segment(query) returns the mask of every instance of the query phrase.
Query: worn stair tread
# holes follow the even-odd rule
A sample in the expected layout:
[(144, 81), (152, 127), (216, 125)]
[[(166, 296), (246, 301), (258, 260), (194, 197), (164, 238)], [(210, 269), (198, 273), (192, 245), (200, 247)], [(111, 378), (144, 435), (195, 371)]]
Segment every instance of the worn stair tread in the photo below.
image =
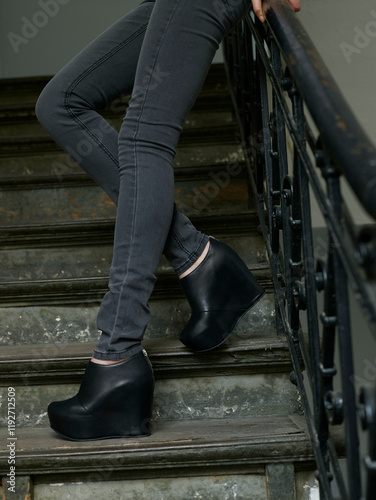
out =
[[(209, 359), (207, 354), (203, 358), (204, 366), (200, 367), (200, 357), (191, 360), (178, 357), (177, 352), (169, 352), (170, 360), (153, 354), (156, 372), (153, 408), (153, 419), (156, 423), (162, 420), (189, 421), (193, 419), (225, 418), (234, 419), (259, 415), (294, 415), (301, 414), (301, 407), (297, 391), (290, 379), (291, 366), (283, 363), (274, 370), (257, 372), (257, 367), (252, 367), (251, 358), (266, 366), (265, 354), (273, 364), (273, 350), (266, 354), (263, 350), (247, 351), (232, 351), (229, 344), (229, 352), (212, 354), (214, 359)], [(2, 381), (3, 387), (0, 392), (5, 393), (8, 387), (13, 386), (16, 392), (17, 406), (17, 429), (48, 426), (47, 408), (51, 401), (66, 400), (78, 393), (82, 376), (82, 370), (70, 370), (70, 374), (62, 372), (64, 361), (60, 367), (61, 378), (57, 377), (59, 372), (51, 373), (51, 379), (47, 374), (36, 379), (24, 377)], [(6, 427), (6, 414), (1, 414), (0, 425)], [(38, 371), (39, 366), (31, 363), (29, 372)], [(231, 368), (231, 355), (237, 360)], [(180, 370), (174, 365), (174, 361), (181, 365)], [(281, 356), (276, 348), (276, 359)], [(192, 370), (184, 368), (192, 364)], [(248, 368), (241, 365), (247, 362)], [(58, 349), (59, 345), (54, 344), (54, 348)]]
[[(41, 91), (51, 78), (51, 75), (46, 75), (42, 76), (15, 77), (0, 79), (0, 96), (2, 97), (1, 102), (7, 102), (10, 95), (19, 97), (15, 102), (20, 102), (20, 97), (25, 96), (30, 100), (30, 94), (34, 99), (39, 95)], [(203, 85), (202, 92), (217, 93), (224, 93), (228, 95), (228, 85), (225, 70), (223, 64), (219, 63), (213, 63), (210, 67), (204, 83)]]
[[(112, 255), (112, 243), (93, 246), (87, 245), (71, 246), (68, 252), (66, 246), (58, 246), (54, 248), (39, 248), (0, 250), (0, 256), (4, 265), (0, 274), (0, 293), (1, 307), (11, 304), (38, 304), (99, 302), (108, 289), (108, 278)], [(241, 257), (258, 280), (268, 291), (272, 290), (270, 275), (270, 270), (265, 248), (259, 235), (238, 235), (220, 239), (230, 245)], [(157, 274), (157, 281), (152, 295), (152, 299), (184, 296), (177, 276), (164, 256), (161, 259)]]
[[(209, 376), (219, 373), (226, 374), (291, 372), (291, 360), (286, 339), (271, 331), (264, 334), (255, 333), (246, 339), (234, 336), (228, 340), (225, 345), (210, 353), (197, 355), (184, 346), (177, 338), (157, 339), (146, 339), (143, 344), (151, 361), (157, 378), (197, 376)], [(0, 385), (46, 384), (69, 383), (80, 381), (82, 377), (95, 346), (95, 342), (77, 343), (70, 342), (65, 344), (43, 345), (26, 345), (2, 346), (0, 356)]]
[[(74, 343), (97, 342), (98, 338), (97, 319), (100, 301), (85, 303), (86, 298), (74, 304), (66, 304), (62, 301), (52, 304), (48, 301), (43, 305), (5, 306), (1, 307), (0, 346), (12, 345), (35, 344), (41, 356), (48, 357), (66, 343)], [(145, 334), (145, 339), (153, 339), (178, 338), (190, 316), (190, 308), (186, 298), (173, 296), (165, 299), (149, 301), (150, 319)], [(232, 336), (246, 340), (250, 337), (268, 335), (275, 330), (275, 310), (274, 297), (273, 293), (268, 293), (238, 322)]]
[[(113, 244), (99, 241), (89, 241), (85, 244), (77, 245), (71, 245), (68, 252), (66, 246), (60, 246), (47, 248), (32, 248), (4, 249), (0, 250), (0, 260), (2, 264), (0, 271), (0, 281), (16, 281), (56, 279), (70, 279), (78, 277), (108, 277), (113, 253)], [(221, 241), (225, 242), (237, 252), (250, 268), (264, 264), (268, 265), (268, 259), (263, 239), (261, 235), (254, 234), (221, 238)], [(173, 269), (166, 258), (162, 255), (158, 269), (159, 277), (164, 273), (173, 273)]]
[[(22, 306), (26, 305), (57, 304), (72, 304), (79, 303), (83, 305), (92, 302), (97, 303), (101, 301), (104, 295), (108, 290), (108, 277), (97, 276), (86, 278), (56, 279), (17, 281), (6, 281), (0, 282), (0, 295), (1, 307), (12, 305)], [(184, 296), (177, 277), (172, 273), (164, 272), (158, 274), (158, 279), (150, 299), (154, 300), (174, 297), (179, 298)], [(252, 266), (251, 270), (258, 282), (269, 292), (273, 290), (270, 273), (270, 267), (266, 264)]]
[[(17, 192), (17, 197), (12, 190), (1, 192), (0, 220), (1, 226), (33, 224), (44, 222), (55, 222), (70, 221), (82, 219), (107, 219), (116, 215), (116, 207), (109, 197), (100, 187), (94, 186), (87, 187), (53, 188), (34, 190), (25, 190)], [(199, 216), (241, 214), (249, 211), (249, 195), (247, 181), (241, 177), (231, 177), (222, 188), (217, 184), (203, 180), (199, 183), (195, 181), (175, 182), (175, 201), (179, 209), (190, 218)]]
[[(57, 151), (61, 149), (51, 137), (47, 133), (38, 135), (3, 135), (0, 139), (0, 156), (4, 156), (15, 153), (22, 154), (32, 153), (47, 151)], [(183, 129), (179, 141), (180, 144), (185, 145), (193, 143), (202, 144), (211, 144), (219, 142), (232, 144), (237, 137), (237, 126), (233, 123), (224, 123), (226, 124), (213, 125), (209, 127), (198, 127), (191, 129)]]
[[(35, 115), (34, 110), (30, 107), (22, 109), (5, 109), (0, 105), (0, 135), (10, 137), (16, 137), (20, 136), (29, 137), (35, 136), (48, 137), (48, 133), (38, 121)], [(192, 110), (187, 117), (183, 125), (183, 130), (193, 132), (196, 128), (201, 130), (221, 127), (234, 126), (234, 120), (231, 112), (231, 108), (230, 109), (208, 110), (204, 112), (200, 110)], [(116, 131), (120, 130), (126, 109), (113, 111), (110, 110), (100, 113), (111, 125)]]
[[(0, 256), (5, 263), (0, 280), (0, 295), (1, 307), (11, 304), (38, 304), (98, 302), (108, 290), (108, 278), (111, 261), (111, 245), (102, 245), (104, 252), (100, 253), (98, 247), (83, 246), (72, 247), (68, 253), (66, 247), (57, 247), (46, 252), (44, 248), (35, 249), (5, 250), (0, 251)], [(237, 236), (230, 238), (223, 238), (241, 257), (258, 280), (268, 291), (272, 290), (269, 265), (264, 247), (261, 243), (261, 236)], [(184, 297), (178, 278), (166, 259), (162, 256), (157, 274), (157, 281), (152, 294), (152, 299)], [(77, 247), (76, 253), (72, 250)], [(16, 261), (12, 264), (13, 257)], [(20, 275), (23, 268), (24, 272)]]
[[(35, 104), (39, 96), (51, 77), (35, 77), (39, 80), (33, 81), (31, 77), (11, 79), (0, 79), (0, 118), (6, 118), (8, 114), (16, 113), (26, 115), (34, 114)], [(192, 109), (193, 111), (200, 112), (214, 110), (229, 109), (231, 105), (227, 82), (222, 82), (208, 83), (207, 79)], [(126, 107), (130, 99), (130, 95), (123, 95), (114, 101), (113, 106), (117, 109)]]
[[(0, 158), (0, 184), (2, 187), (7, 179), (15, 178), (28, 178), (32, 181), (34, 177), (46, 178), (55, 177), (59, 182), (63, 182), (64, 177), (83, 175), (87, 177), (82, 168), (71, 159), (68, 160), (67, 154), (62, 151), (58, 151), (53, 153), (43, 152), (40, 154), (25, 156), (15, 154), (10, 157)], [(230, 144), (202, 145), (187, 145), (189, 146), (178, 145), (174, 161), (174, 165), (178, 174), (202, 171), (215, 170), (219, 168), (224, 169), (228, 166), (241, 165), (244, 163), (244, 155), (241, 146), (236, 142)]]
[[(304, 427), (304, 417), (290, 416), (264, 416), (232, 420), (214, 419), (173, 422), (161, 421), (156, 424), (151, 436), (142, 438), (116, 439), (82, 442), (73, 442), (61, 439), (49, 428), (18, 429), (16, 433), (17, 441), (16, 455), (17, 459), (17, 475), (59, 475), (77, 473), (87, 474), (92, 471), (130, 472), (134, 475), (146, 475), (158, 471), (160, 475), (172, 474), (181, 467), (193, 474), (195, 469), (214, 467), (218, 468), (239, 467), (243, 465), (249, 470), (250, 467), (267, 463), (296, 462), (309, 461), (313, 459), (310, 441)], [(0, 473), (9, 473), (9, 468), (6, 459), (9, 455), (7, 430), (1, 430)]]
[[(63, 222), (55, 222), (23, 225), (17, 224), (8, 226), (0, 229), (0, 243), (2, 248), (24, 248), (47, 247), (74, 245), (92, 243), (112, 243), (114, 237), (115, 217), (109, 219), (83, 220)], [(258, 223), (256, 211), (249, 211), (248, 213), (217, 216), (213, 215), (206, 217), (192, 217), (191, 221), (196, 228), (202, 232), (218, 238), (235, 235), (255, 234)]]
[[(34, 111), (35, 103), (26, 103), (22, 106), (13, 104), (8, 106), (0, 104), (0, 135), (6, 137), (30, 137), (34, 136), (45, 137), (49, 137), (48, 133), (38, 121)], [(185, 120), (183, 126), (183, 130), (186, 131), (197, 129), (201, 130), (235, 125), (230, 102), (228, 108), (208, 109), (204, 110), (195, 108), (192, 109)], [(98, 113), (107, 120), (116, 131), (119, 131), (125, 114), (126, 114), (127, 105), (110, 108), (110, 107)]]
[[(8, 107), (10, 105), (21, 106), (27, 103), (34, 103), (51, 78), (51, 75), (45, 76), (21, 77), (0, 79), (0, 105)], [(227, 79), (223, 64), (212, 64), (210, 68), (200, 93), (199, 98), (202, 102), (204, 106), (207, 106), (207, 97), (212, 97), (212, 101), (219, 103), (221, 97), (225, 98), (228, 104), (230, 101)], [(122, 96), (122, 101), (129, 99), (129, 96)]]
[[(35, 104), (40, 94), (51, 78), (49, 75), (45, 77), (24, 77), (4, 79), (0, 79), (0, 117), (5, 118), (13, 113), (27, 116), (34, 115)], [(217, 81), (210, 81), (211, 74), (209, 74), (192, 109), (195, 112), (200, 112), (226, 110), (232, 107), (228, 86), (225, 75), (223, 70), (223, 75), (217, 76)], [(129, 102), (131, 95), (121, 95), (106, 108), (111, 111), (113, 109), (118, 112), (126, 108)], [(107, 110), (102, 110), (105, 114)]]
[[(45, 153), (40, 155), (20, 156), (13, 155), (8, 158), (0, 158), (0, 190), (10, 189), (14, 190), (43, 188), (57, 186), (94, 185), (95, 183), (84, 171), (81, 167), (61, 152)], [(174, 174), (176, 180), (204, 179), (224, 181), (228, 176), (240, 176), (245, 175), (245, 163), (243, 153), (236, 144), (225, 145), (221, 144), (216, 147), (211, 146), (193, 147), (186, 147), (178, 149), (174, 164)]]
[[(35, 102), (39, 95), (38, 94), (28, 96), (24, 101), (16, 101), (0, 99), (0, 126), (10, 121), (19, 122), (21, 124), (24, 122), (37, 122), (35, 110)], [(228, 98), (226, 107), (220, 105), (211, 109), (206, 106), (203, 110), (199, 105), (193, 106), (186, 120), (190, 120), (194, 123), (187, 123), (188, 126), (193, 126), (196, 118), (202, 118), (206, 121), (215, 118), (231, 119), (233, 121), (231, 101)], [(130, 100), (130, 94), (115, 101), (104, 109), (97, 110), (100, 115), (113, 119), (117, 119), (125, 114)], [(201, 101), (203, 101), (203, 94), (210, 96), (213, 102), (215, 94), (217, 97), (226, 96), (225, 89), (208, 94), (208, 90), (203, 90), (201, 96)], [(0, 79), (0, 89), (2, 87)]]

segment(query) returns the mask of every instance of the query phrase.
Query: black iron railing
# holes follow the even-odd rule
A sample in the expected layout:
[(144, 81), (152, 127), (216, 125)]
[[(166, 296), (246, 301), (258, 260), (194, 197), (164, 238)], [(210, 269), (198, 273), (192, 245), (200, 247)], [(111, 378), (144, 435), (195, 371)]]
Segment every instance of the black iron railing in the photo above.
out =
[[(353, 221), (342, 193), (343, 177), (347, 180), (361, 204), (372, 217), (376, 218), (376, 151), (355, 118), (309, 37), (286, 0), (271, 0), (266, 24), (262, 25), (251, 12), (225, 40), (225, 57), (227, 70), (252, 184), (256, 195), (262, 230), (270, 260), (275, 290), (277, 332), (287, 336), (294, 368), (291, 379), (299, 389), (317, 464), (317, 474), (321, 499), (371, 500), (376, 494), (376, 388), (371, 383), (358, 387), (353, 361), (353, 342), (358, 332), (351, 332), (348, 290), (357, 298), (370, 329), (369, 350), (375, 354), (376, 321), (376, 223), (360, 229)], [(311, 213), (311, 192), (313, 192), (327, 226), (327, 245), (324, 258), (317, 258), (314, 246)], [(359, 445), (359, 435), (365, 432), (369, 449), (363, 450)], [(345, 450), (340, 450), (333, 435), (342, 434)], [(301, 366), (303, 357), (308, 384), (304, 382)], [(345, 471), (340, 460), (343, 455), (346, 461)]]

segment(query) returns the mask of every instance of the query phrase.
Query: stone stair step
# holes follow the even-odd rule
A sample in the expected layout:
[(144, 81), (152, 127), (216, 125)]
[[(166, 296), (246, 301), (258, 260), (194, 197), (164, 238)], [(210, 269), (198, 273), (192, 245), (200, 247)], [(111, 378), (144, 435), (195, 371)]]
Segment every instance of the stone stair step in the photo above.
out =
[[(66, 246), (91, 243), (98, 244), (113, 243), (115, 223), (115, 218), (104, 220), (82, 220), (70, 222), (46, 223), (23, 225), (12, 225), (0, 229), (0, 243), (2, 249), (7, 249), (47, 247), (51, 248), (64, 245)], [(192, 217), (191, 220), (194, 226), (199, 230), (220, 239), (231, 236), (248, 235), (253, 235), (258, 224), (257, 214), (252, 210), (247, 213), (230, 215), (199, 217)]]
[[(9, 304), (25, 305), (25, 303), (39, 304), (66, 303), (80, 303), (91, 300), (95, 302), (108, 291), (108, 279), (112, 256), (112, 244), (94, 245), (87, 244), (83, 245), (70, 246), (68, 252), (65, 246), (46, 249), (42, 248), (0, 250), (0, 258), (3, 264), (0, 273), (0, 300), (2, 305)], [(264, 244), (261, 236), (239, 236), (221, 239), (236, 251), (259, 280), (270, 289), (269, 265)], [(184, 297), (178, 278), (165, 257), (161, 257), (157, 275), (158, 279), (152, 296), (153, 298)]]
[[(16, 306), (58, 304), (78, 304), (85, 305), (91, 302), (96, 303), (100, 301), (108, 290), (108, 277), (90, 277), (86, 278), (60, 279), (19, 281), (6, 281), (0, 282), (0, 300), (3, 305), (10, 306)], [(171, 273), (161, 273), (151, 296), (152, 300), (165, 299), (170, 297), (181, 298), (183, 294), (177, 277)], [(269, 266), (260, 266), (253, 266), (251, 270), (258, 281), (267, 291), (272, 291), (272, 286)]]
[[(0, 325), (0, 341), (1, 349), (6, 346), (19, 346), (32, 343), (36, 345), (38, 352), (45, 357), (58, 353), (65, 343), (95, 343), (98, 338), (98, 331), (96, 327), (96, 319), (99, 307), (100, 297), (97, 302), (88, 302), (84, 296), (81, 303), (73, 304), (51, 304), (9, 307), (3, 306), (1, 310), (2, 321)], [(190, 315), (190, 309), (186, 299), (174, 297), (162, 300), (150, 300), (149, 305), (151, 316), (145, 335), (145, 339), (178, 339), (180, 334)], [(275, 316), (274, 297), (272, 293), (267, 293), (238, 323), (233, 335), (244, 340), (257, 336), (262, 336), (275, 331)]]
[[(44, 77), (26, 78), (0, 79), (0, 120), (5, 120), (13, 116), (23, 118), (35, 116), (35, 104), (39, 96), (51, 77), (48, 76)], [(207, 79), (192, 109), (193, 112), (205, 112), (227, 110), (232, 109), (232, 105), (228, 89), (227, 82), (223, 81), (214, 82), (210, 83)], [(130, 95), (122, 95), (101, 112), (104, 114), (112, 113), (125, 114), (130, 99)]]
[[(38, 76), (34, 77), (0, 79), (0, 110), (5, 109), (14, 108), (19, 109), (28, 105), (34, 109), (35, 102), (42, 91), (50, 79), (50, 76)], [(225, 71), (223, 65), (219, 64), (213, 64), (210, 68), (200, 94), (196, 102), (196, 108), (208, 109), (212, 108), (217, 109), (223, 104), (227, 107), (231, 107), (231, 103)], [(130, 97), (126, 95), (115, 101), (114, 105), (119, 107), (123, 103), (127, 103)]]
[[(0, 282), (7, 281), (15, 281), (63, 279), (102, 277), (108, 278), (109, 270), (111, 265), (113, 249), (113, 243), (94, 242), (87, 240), (84, 244), (70, 245), (68, 252), (66, 246), (58, 246), (54, 248), (32, 248), (6, 249), (0, 250), (0, 260), (2, 264), (0, 271)], [(221, 239), (230, 246), (243, 258), (250, 269), (255, 266), (259, 268), (263, 263), (267, 268), (268, 260), (264, 242), (260, 235), (229, 237)], [(169, 273), (175, 273), (166, 258), (162, 256), (158, 270), (158, 275)]]
[[(43, 137), (49, 137), (48, 133), (37, 120), (32, 106), (19, 109), (13, 107), (9, 109), (0, 106), (0, 135), (6, 137), (32, 137), (36, 136)], [(193, 109), (188, 116), (184, 123), (183, 128), (184, 131), (193, 131), (197, 129), (202, 130), (209, 128), (228, 127), (234, 128), (234, 120), (230, 109), (209, 110), (204, 112), (200, 110)], [(123, 109), (115, 112), (109, 111), (100, 113), (110, 124), (115, 130), (119, 131), (121, 126), (124, 115)]]
[[(32, 134), (28, 135), (5, 135), (4, 133), (0, 139), (0, 157), (15, 154), (29, 154), (34, 153), (52, 152), (60, 150), (59, 146), (42, 130), (38, 136)], [(185, 145), (194, 143), (203, 145), (214, 144), (219, 141), (223, 143), (233, 143), (237, 138), (237, 126), (233, 123), (226, 123), (224, 124), (217, 124), (210, 127), (204, 127), (187, 128), (182, 131), (179, 143)]]
[[(8, 190), (1, 192), (0, 219), (1, 226), (36, 224), (52, 222), (56, 223), (81, 220), (106, 219), (116, 217), (116, 207), (107, 195), (100, 187), (93, 186), (73, 187), (67, 188), (61, 187), (32, 190), (25, 190), (17, 191), (16, 196), (13, 190)], [(197, 183), (197, 181), (175, 182), (175, 200), (180, 210), (188, 216), (201, 217), (237, 214), (243, 214), (248, 211), (248, 187), (245, 179), (237, 177), (231, 177), (223, 188), (212, 181)]]
[[(171, 338), (146, 339), (143, 344), (147, 352), (153, 366), (156, 378), (160, 379), (173, 377), (178, 378), (197, 376), (208, 377), (219, 373), (229, 375), (244, 374), (289, 373), (292, 368), (288, 346), (285, 338), (277, 336), (272, 328), (267, 332), (261, 332), (249, 327), (248, 338), (235, 334), (221, 347), (212, 352), (198, 355), (192, 352), (177, 339)], [(95, 342), (80, 343), (76, 342), (60, 344), (56, 343), (39, 345), (31, 344), (2, 346), (0, 356), (0, 386), (19, 385), (42, 385), (80, 382), (95, 346)]]
[[(17, 152), (8, 157), (0, 157), (0, 189), (27, 189), (60, 185), (89, 185), (94, 183), (77, 163), (62, 151), (57, 151), (53, 153), (47, 152), (31, 155), (18, 155)], [(232, 175), (234, 171), (241, 176), (245, 165), (243, 152), (237, 143), (226, 144), (191, 146), (179, 146), (174, 160), (176, 180), (184, 180), (207, 177), (211, 179), (216, 175), (226, 176), (226, 173)]]
[[(95, 480), (104, 481), (123, 479), (143, 479), (157, 477), (183, 476), (239, 473), (255, 473), (262, 474), (265, 464), (293, 462), (298, 463), (313, 461), (313, 457), (309, 438), (304, 426), (304, 417), (294, 416), (265, 416), (234, 419), (215, 419), (172, 422), (162, 421), (157, 424), (152, 435), (144, 438), (122, 439), (82, 442), (63, 441), (49, 428), (17, 429), (17, 471), (19, 475), (34, 475), (37, 483), (61, 483), (70, 480), (86, 482)], [(10, 455), (6, 445), (7, 430), (1, 430), (1, 474), (9, 473), (9, 468), (6, 458)]]
[[(183, 378), (180, 372), (176, 377), (173, 372), (165, 373), (163, 378), (156, 377), (153, 410), (153, 421), (157, 423), (162, 420), (184, 420), (218, 418), (232, 419), (262, 415), (278, 415), (301, 414), (301, 408), (296, 387), (290, 382), (290, 370), (287, 365), (278, 366), (279, 370), (288, 368), (288, 372), (248, 373), (232, 368), (233, 375), (220, 367), (209, 372), (210, 376), (203, 370), (197, 375), (187, 370)], [(16, 394), (18, 409), (16, 409), (17, 419), (17, 428), (48, 426), (47, 407), (50, 402), (68, 399), (78, 393), (80, 383), (66, 383), (64, 377), (62, 380), (40, 385), (36, 384), (25, 384), (19, 385), (13, 384)], [(1, 427), (6, 427), (7, 420), (4, 413), (0, 418)], [(0, 391), (5, 394), (6, 388)], [(194, 370), (200, 370), (197, 365)]]
[[(93, 477), (97, 479), (94, 487), (92, 482), (39, 484), (38, 482), (33, 488), (34, 493), (33, 500), (60, 500), (64, 498), (71, 498), (77, 500), (102, 500), (107, 497), (123, 500), (185, 500), (189, 499), (238, 500), (249, 500), (249, 492), (252, 491), (252, 500), (267, 500), (267, 486), (266, 477), (258, 471), (247, 474), (226, 472), (219, 474), (214, 472), (210, 475), (191, 477), (176, 477), (144, 479), (140, 480), (136, 479), (114, 480), (105, 481), (105, 474), (88, 474), (88, 477)], [(300, 486), (298, 492), (304, 491), (304, 497), (299, 494), (296, 500), (311, 500), (302, 487), (308, 488), (313, 483), (304, 471), (300, 471), (296, 473), (296, 481)], [(276, 500), (283, 500), (278, 496)], [(21, 483), (19, 477), (17, 483)], [(0, 496), (2, 490), (0, 486)]]
[[(22, 124), (28, 122), (37, 121), (35, 110), (35, 104), (45, 85), (40, 85), (38, 91), (33, 86), (31, 80), (29, 89), (23, 88), (24, 82), (22, 78), (12, 80), (13, 82), (13, 93), (9, 93), (0, 97), (0, 126), (13, 122)], [(208, 115), (231, 113), (232, 109), (232, 104), (224, 85), (219, 84), (217, 89), (211, 90), (205, 83), (202, 91), (190, 112), (191, 116)], [(130, 101), (130, 95), (123, 95), (102, 109), (97, 112), (107, 119), (116, 119), (125, 115)], [(0, 91), (6, 92), (10, 84), (8, 80), (0, 80)], [(44, 83), (46, 84), (49, 77), (45, 77)], [(218, 102), (216, 104), (216, 98), (218, 98)]]

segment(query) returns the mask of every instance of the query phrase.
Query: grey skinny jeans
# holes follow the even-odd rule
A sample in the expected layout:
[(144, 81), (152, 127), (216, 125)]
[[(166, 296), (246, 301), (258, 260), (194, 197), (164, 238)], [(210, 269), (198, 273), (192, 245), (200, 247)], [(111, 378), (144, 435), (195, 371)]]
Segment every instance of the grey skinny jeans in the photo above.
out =
[[(117, 206), (113, 259), (110, 271), (109, 290), (102, 301), (97, 320), (97, 327), (102, 333), (93, 355), (97, 359), (119, 360), (139, 351), (150, 313), (147, 305), (156, 280), (156, 274), (161, 254), (165, 253), (177, 273), (181, 274), (191, 266), (202, 253), (208, 241), (208, 237), (196, 230), (187, 217), (179, 212), (174, 202), (173, 160), (184, 121), (202, 86), (215, 53), (224, 35), (249, 8), (251, 0), (145, 0), (138, 7), (118, 21), (81, 52), (49, 82), (36, 103), (37, 118), (59, 145), (77, 161), (85, 170), (108, 194)], [(96, 112), (120, 96), (132, 92), (132, 96), (119, 134)]]

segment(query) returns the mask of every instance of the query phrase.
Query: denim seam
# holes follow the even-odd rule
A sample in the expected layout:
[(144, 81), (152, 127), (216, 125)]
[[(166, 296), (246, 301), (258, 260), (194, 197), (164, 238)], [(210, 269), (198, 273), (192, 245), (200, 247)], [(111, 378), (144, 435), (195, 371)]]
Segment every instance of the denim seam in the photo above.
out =
[[(205, 236), (206, 235), (202, 235), (199, 243), (195, 251), (190, 253), (186, 261), (181, 265), (177, 268), (175, 270), (178, 274), (181, 269), (186, 270), (185, 267), (188, 265), (194, 264), (194, 261), (196, 261), (200, 256), (202, 252), (200, 253), (199, 254), (199, 250), (202, 245), (203, 240), (204, 242)], [(193, 256), (194, 260), (193, 262), (192, 259)]]
[(65, 94), (65, 101), (64, 106), (69, 116), (80, 126), (82, 130), (85, 130), (88, 135), (102, 150), (118, 167), (119, 163), (118, 160), (104, 145), (85, 123), (81, 121), (73, 111), (69, 104), (71, 94), (75, 87), (95, 69), (117, 52), (130, 43), (147, 29), (148, 23), (146, 23), (142, 26), (126, 40), (125, 40), (103, 56), (78, 76), (67, 90)]
[[(150, 82), (155, 68), (159, 52), (160, 52), (163, 41), (166, 35), (167, 29), (172, 19), (181, 0), (179, 0), (175, 5), (173, 10), (170, 15), (169, 19), (164, 29), (164, 32), (154, 57), (153, 65), (149, 74), (148, 80), (145, 86), (145, 93), (133, 136), (133, 148), (135, 164), (135, 180), (136, 178), (135, 186), (137, 191), (137, 181), (138, 173), (136, 147), (136, 139), (138, 134), (141, 118), (142, 117), (146, 101), (148, 95)], [(126, 270), (129, 270), (129, 265), (132, 255), (135, 225), (137, 214), (137, 198), (135, 195), (133, 217), (133, 225), (131, 239), (131, 247), (127, 262)], [(120, 289), (115, 320), (113, 329), (116, 330), (117, 323), (119, 312), (121, 299), (124, 287), (127, 281), (127, 272)]]
[(128, 216), (132, 216), (133, 224), (130, 245), (130, 250), (127, 261), (125, 269), (125, 276), (122, 282), (117, 300), (118, 300), (112, 331), (116, 330), (119, 313), (121, 302), (121, 298), (123, 293), (124, 287), (127, 281), (127, 272), (129, 269), (129, 263), (131, 259), (132, 255), (133, 242), (134, 240), (135, 224), (137, 209), (137, 197), (135, 193), (137, 192), (137, 186), (138, 176), (137, 178), (136, 149), (134, 144), (133, 150), (135, 165), (135, 167), (132, 172), (133, 184), (133, 200), (132, 213)]
[(131, 357), (137, 354), (143, 350), (141, 343), (130, 346), (122, 351), (118, 351), (110, 350), (104, 352), (99, 350), (95, 349), (93, 353), (93, 357), (97, 359), (110, 359), (111, 357), (118, 358), (113, 360), (119, 360), (122, 356), (127, 355), (129, 354)]
[(171, 231), (171, 234), (172, 238), (175, 242), (179, 248), (181, 250), (187, 255), (188, 259), (190, 258), (193, 252), (187, 251), (183, 244), (182, 244), (180, 240), (177, 236), (175, 231)]
[[(177, 268), (178, 269), (179, 269), (188, 263), (192, 258), (192, 257), (196, 257), (198, 250), (200, 247), (203, 237), (203, 235), (198, 246), (195, 250), (191, 252), (186, 250), (186, 249), (178, 238), (175, 232), (172, 232), (172, 238), (180, 249), (181, 250), (186, 254), (187, 258), (186, 262)], [(198, 254), (197, 259), (199, 256)]]

